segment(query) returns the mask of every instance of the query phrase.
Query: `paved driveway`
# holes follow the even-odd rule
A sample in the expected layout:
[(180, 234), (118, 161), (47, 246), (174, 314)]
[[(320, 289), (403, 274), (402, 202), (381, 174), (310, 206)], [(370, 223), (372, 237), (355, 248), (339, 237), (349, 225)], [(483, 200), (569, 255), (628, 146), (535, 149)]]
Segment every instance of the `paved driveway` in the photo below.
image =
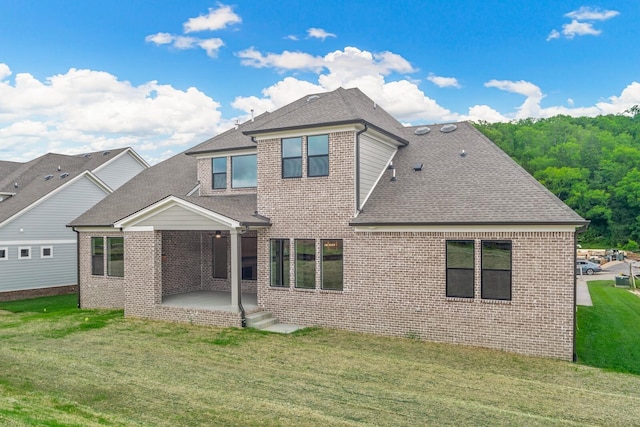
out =
[[(587, 281), (600, 280), (615, 280), (616, 275), (624, 274), (629, 275), (629, 263), (622, 261), (613, 261), (602, 265), (603, 271), (592, 275), (577, 275), (576, 302), (577, 305), (592, 306), (591, 298), (588, 290)], [(635, 275), (639, 274), (638, 268), (634, 268), (634, 273)]]

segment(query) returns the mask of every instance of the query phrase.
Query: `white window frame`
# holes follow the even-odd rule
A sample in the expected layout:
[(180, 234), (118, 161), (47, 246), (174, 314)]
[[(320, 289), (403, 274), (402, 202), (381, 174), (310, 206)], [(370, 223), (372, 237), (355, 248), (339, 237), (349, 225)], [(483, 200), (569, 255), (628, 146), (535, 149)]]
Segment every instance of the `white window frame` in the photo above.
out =
[[(31, 259), (32, 255), (31, 246), (21, 246), (23, 247), (18, 247), (18, 259), (21, 260), (27, 259)], [(25, 250), (25, 249), (29, 251), (29, 255), (25, 257), (21, 255), (22, 251)]]
[[(43, 259), (53, 258), (53, 246), (41, 246), (40, 249), (40, 258)], [(47, 256), (43, 254), (45, 249), (49, 249), (50, 251), (50, 255)]]
[(0, 247), (0, 251), (4, 251), (4, 256), (2, 257), (0, 257), (0, 261), (7, 261), (9, 258), (9, 254), (8, 247)]

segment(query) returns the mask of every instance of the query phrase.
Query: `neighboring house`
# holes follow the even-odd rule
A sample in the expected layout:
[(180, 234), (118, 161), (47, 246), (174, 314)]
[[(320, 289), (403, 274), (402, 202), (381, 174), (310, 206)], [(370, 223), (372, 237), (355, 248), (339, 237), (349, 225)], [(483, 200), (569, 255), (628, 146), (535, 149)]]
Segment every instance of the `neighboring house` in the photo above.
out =
[(574, 344), (575, 235), (587, 222), (555, 197), (469, 123), (405, 127), (357, 89), (340, 89), (303, 98), (273, 112), (261, 115), (141, 173), (70, 224), (80, 235), (80, 300), (82, 307), (123, 307), (127, 316), (237, 327), (269, 312), (281, 322), (305, 326), (317, 326), (486, 347), (539, 356), (572, 360)]
[(131, 178), (149, 166), (131, 147), (74, 156), (49, 153), (26, 163), (0, 162), (0, 300), (17, 299), (30, 296), (49, 295), (75, 290), (78, 275), (77, 264), (77, 235), (65, 225), (70, 222)]

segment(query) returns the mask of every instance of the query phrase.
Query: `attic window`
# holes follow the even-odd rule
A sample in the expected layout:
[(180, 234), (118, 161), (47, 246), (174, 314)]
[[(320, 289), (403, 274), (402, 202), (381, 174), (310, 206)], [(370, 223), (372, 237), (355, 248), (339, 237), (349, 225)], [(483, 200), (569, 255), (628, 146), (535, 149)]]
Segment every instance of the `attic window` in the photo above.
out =
[(416, 129), (415, 128), (414, 134), (417, 135), (424, 135), (430, 132), (431, 130), (430, 128), (426, 126), (423, 126)]
[(53, 175), (46, 175), (44, 178), (45, 181), (47, 181), (53, 178)]
[(307, 98), (307, 102), (311, 102), (316, 100), (319, 99), (319, 95), (312, 95)]
[(454, 124), (447, 124), (443, 126), (442, 126), (440, 130), (441, 132), (445, 133), (449, 133), (455, 131), (457, 128), (458, 127)]
[(67, 172), (60, 174), (60, 179), (63, 179), (69, 176), (69, 173), (65, 173)]
[(418, 163), (413, 166), (413, 170), (417, 172), (417, 171), (421, 171), (422, 170), (424, 165), (422, 164), (424, 163)]

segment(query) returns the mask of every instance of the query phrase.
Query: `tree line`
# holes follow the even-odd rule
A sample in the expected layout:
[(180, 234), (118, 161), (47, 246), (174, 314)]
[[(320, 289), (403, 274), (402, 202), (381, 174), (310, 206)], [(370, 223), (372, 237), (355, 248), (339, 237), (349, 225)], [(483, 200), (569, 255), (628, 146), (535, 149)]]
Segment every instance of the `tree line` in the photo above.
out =
[(579, 236), (579, 240), (584, 244), (621, 248), (637, 252), (640, 239), (640, 107), (634, 106), (623, 114), (592, 117), (573, 117), (561, 115), (544, 119), (527, 119), (504, 123), (475, 123), (477, 128), (509, 155), (548, 189), (584, 218), (591, 221), (587, 231)]

